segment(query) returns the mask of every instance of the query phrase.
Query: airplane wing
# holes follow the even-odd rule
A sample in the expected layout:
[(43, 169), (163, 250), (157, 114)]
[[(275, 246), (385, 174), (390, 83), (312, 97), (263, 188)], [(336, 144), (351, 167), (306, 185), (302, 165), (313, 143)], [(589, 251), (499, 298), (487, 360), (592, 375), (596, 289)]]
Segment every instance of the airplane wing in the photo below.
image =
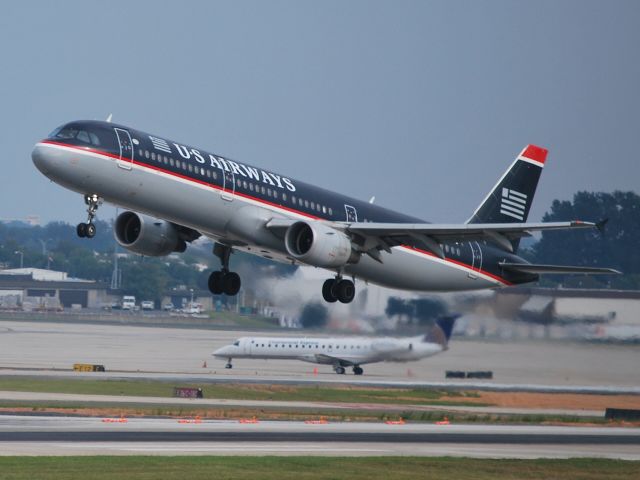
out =
[(390, 251), (390, 247), (401, 245), (406, 245), (427, 250), (444, 259), (444, 254), (440, 243), (448, 241), (456, 241), (465, 242), (477, 240), (489, 240), (508, 251), (513, 252), (511, 241), (524, 237), (530, 236), (531, 232), (540, 231), (559, 230), (583, 228), (598, 228), (599, 224), (581, 221), (568, 221), (569, 222), (523, 223), (425, 224), (371, 223), (367, 222), (351, 223), (343, 223), (343, 228), (350, 233), (362, 236), (365, 240), (365, 252), (369, 254), (375, 258), (376, 250), (383, 250)]
[(361, 363), (358, 358), (353, 357), (349, 358), (345, 357), (338, 357), (330, 355), (324, 354), (316, 354), (315, 357), (317, 363), (326, 364), (339, 364), (342, 366), (349, 366), (358, 365)]
[[(387, 223), (365, 222), (330, 222), (333, 227), (361, 238), (362, 251), (380, 262), (379, 250), (391, 252), (391, 247), (404, 245), (427, 250), (439, 257), (444, 259), (444, 253), (440, 244), (447, 241), (457, 241), (464, 242), (482, 240), (490, 240), (509, 252), (513, 252), (512, 240), (531, 236), (531, 232), (542, 231), (593, 228), (602, 228), (602, 224), (577, 220), (562, 222), (515, 223), (438, 224), (420, 223)], [(287, 228), (297, 220), (273, 218), (265, 224), (266, 228), (283, 237)]]
[(509, 270), (519, 272), (537, 274), (621, 274), (620, 271), (610, 268), (587, 267), (573, 266), (564, 266), (550, 265), (532, 264), (500, 263), (499, 265), (506, 270)]

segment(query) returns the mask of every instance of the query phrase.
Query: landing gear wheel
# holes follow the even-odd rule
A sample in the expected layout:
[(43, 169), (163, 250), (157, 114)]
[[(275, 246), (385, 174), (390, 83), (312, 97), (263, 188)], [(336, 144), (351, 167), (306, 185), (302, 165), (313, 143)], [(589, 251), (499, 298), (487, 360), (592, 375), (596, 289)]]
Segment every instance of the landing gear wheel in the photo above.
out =
[(222, 283), (223, 285), (223, 290), (226, 295), (232, 296), (236, 295), (239, 291), (241, 286), (241, 281), (240, 277), (237, 273), (233, 272), (228, 272), (224, 274)]
[(232, 369), (233, 366), (232, 365), (230, 361), (225, 365), (226, 370), (227, 369)]
[(355, 295), (355, 288), (354, 284), (351, 280), (343, 279), (338, 281), (333, 291), (334, 291), (337, 298), (341, 303), (350, 303), (354, 299)]
[(353, 369), (354, 376), (355, 375), (361, 375), (363, 374), (363, 370), (362, 368), (358, 366), (354, 366)]
[(224, 290), (223, 285), (223, 273), (220, 271), (213, 271), (209, 277), (208, 283), (208, 287), (211, 293), (215, 295), (222, 294)]
[(345, 374), (345, 368), (341, 366), (337, 366), (336, 368), (335, 366), (335, 372), (340, 375)]
[(97, 229), (93, 222), (98, 208), (102, 204), (102, 199), (96, 193), (91, 195), (85, 195), (84, 200), (87, 207), (87, 222), (78, 224), (77, 227), (77, 235), (81, 238), (93, 238), (96, 234)]
[(331, 303), (335, 303), (338, 299), (334, 292), (334, 288), (336, 284), (335, 279), (329, 279), (324, 282), (322, 289), (322, 294), (325, 301)]
[(96, 235), (96, 231), (97, 231), (96, 227), (93, 223), (90, 223), (86, 224), (86, 237), (88, 238), (92, 238)]
[(87, 235), (87, 224), (83, 223), (79, 223), (76, 230), (77, 232), (77, 236), (81, 238), (85, 238)]

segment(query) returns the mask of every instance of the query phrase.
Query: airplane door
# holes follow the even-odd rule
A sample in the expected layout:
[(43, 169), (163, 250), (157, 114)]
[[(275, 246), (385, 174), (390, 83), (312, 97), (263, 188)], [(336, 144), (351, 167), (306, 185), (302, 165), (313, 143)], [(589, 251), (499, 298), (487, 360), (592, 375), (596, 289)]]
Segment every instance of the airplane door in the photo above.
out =
[[(482, 264), (483, 260), (481, 247), (477, 241), (475, 242), (469, 242), (471, 250), (472, 256), (472, 264), (471, 266), (473, 270), (478, 271), (482, 270)], [(468, 273), (469, 278), (476, 279), (478, 276), (471, 272)]]
[(235, 177), (233, 172), (222, 169), (221, 173), (222, 175), (222, 186), (221, 197), (225, 200), (229, 201), (233, 201), (233, 196), (235, 192)]
[(250, 343), (247, 339), (244, 343), (244, 353), (247, 354), (251, 354), (252, 352), (252, 348), (255, 341), (256, 340), (251, 340), (251, 342)]
[(345, 205), (346, 217), (346, 221), (349, 222), (357, 222), (357, 213), (356, 208), (350, 205)]
[(123, 129), (118, 128), (114, 128), (118, 140), (120, 151), (119, 158), (117, 162), (118, 166), (119, 167), (127, 170), (131, 170), (134, 156), (134, 150), (132, 140), (130, 135), (128, 131)]

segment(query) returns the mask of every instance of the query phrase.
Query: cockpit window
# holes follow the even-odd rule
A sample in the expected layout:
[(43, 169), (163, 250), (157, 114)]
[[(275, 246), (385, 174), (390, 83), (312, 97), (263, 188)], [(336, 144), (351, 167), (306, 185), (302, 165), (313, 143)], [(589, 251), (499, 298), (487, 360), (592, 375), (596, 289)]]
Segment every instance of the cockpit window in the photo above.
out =
[(100, 145), (100, 141), (97, 135), (91, 132), (72, 126), (64, 126), (56, 129), (50, 134), (49, 138), (53, 138), (65, 140), (69, 140), (74, 139), (83, 143), (99, 146)]
[(234, 346), (238, 346), (240, 345), (240, 341), (238, 340), (236, 340), (233, 344)]

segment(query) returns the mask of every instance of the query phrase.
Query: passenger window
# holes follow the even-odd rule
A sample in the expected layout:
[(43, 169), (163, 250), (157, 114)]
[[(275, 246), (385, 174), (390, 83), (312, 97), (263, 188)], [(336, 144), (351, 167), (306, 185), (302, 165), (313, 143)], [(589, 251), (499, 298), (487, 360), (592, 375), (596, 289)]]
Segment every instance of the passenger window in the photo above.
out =
[(217, 172), (215, 171), (213, 171), (212, 174), (213, 179), (217, 179)]
[(188, 171), (191, 172), (193, 171), (193, 168), (191, 164), (188, 164)]
[(304, 203), (305, 208), (309, 208), (309, 201), (307, 200), (305, 200)]
[(249, 183), (249, 187), (250, 191), (253, 191), (254, 189), (254, 185), (251, 183)]
[(210, 170), (206, 170), (206, 174), (208, 178), (209, 177), (210, 179), (211, 175), (211, 171)]
[(266, 193), (266, 189), (263, 185), (261, 188), (261, 192), (264, 196)]
[(292, 196), (292, 201), (295, 205), (296, 203), (296, 197), (294, 196)]
[(156, 158), (155, 152), (151, 152), (151, 159), (153, 160), (157, 159)]
[(333, 213), (332, 208), (329, 208), (329, 214), (332, 215), (333, 215)]
[(326, 213), (326, 208), (323, 204), (322, 209), (322, 211), (325, 215)]
[(186, 164), (185, 162), (181, 162), (182, 166), (182, 169), (185, 170), (187, 169)]
[(170, 164), (173, 168), (174, 165), (174, 161), (173, 158), (170, 158)]
[(287, 196), (286, 193), (282, 193), (282, 198), (285, 202), (287, 200)]
[(148, 159), (149, 157), (149, 152), (150, 151), (146, 150), (144, 152), (144, 157)]
[(311, 209), (314, 210), (315, 210), (315, 202), (310, 202)]

